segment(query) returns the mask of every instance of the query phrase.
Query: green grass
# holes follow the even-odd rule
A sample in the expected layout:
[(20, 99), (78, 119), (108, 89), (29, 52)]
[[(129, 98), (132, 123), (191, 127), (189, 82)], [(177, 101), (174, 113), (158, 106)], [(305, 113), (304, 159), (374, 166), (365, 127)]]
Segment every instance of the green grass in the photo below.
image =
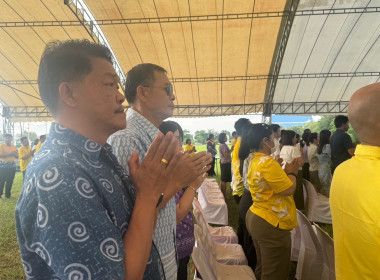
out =
[(17, 201), (21, 191), (22, 185), (22, 173), (17, 173), (13, 184), (12, 193), (12, 197), (8, 199), (2, 198), (0, 205), (0, 219), (1, 223), (0, 230), (0, 279), (14, 280), (17, 279), (26, 279), (22, 265), (20, 256), (19, 252), (19, 248), (16, 236), (14, 213)]

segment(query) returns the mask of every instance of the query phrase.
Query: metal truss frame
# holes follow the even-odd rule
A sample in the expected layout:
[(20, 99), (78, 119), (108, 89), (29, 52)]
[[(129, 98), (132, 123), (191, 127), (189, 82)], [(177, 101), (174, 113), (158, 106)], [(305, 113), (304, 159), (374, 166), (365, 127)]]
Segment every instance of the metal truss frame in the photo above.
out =
[[(295, 13), (291, 11), (287, 11), (252, 13), (222, 14), (209, 15), (195, 16), (197, 15), (189, 16), (170, 17), (148, 18), (143, 18), (111, 19), (103, 20), (97, 19), (96, 22), (99, 25), (113, 25), (138, 24), (161, 23), (186, 22), (197, 21), (208, 21), (233, 20), (259, 18), (288, 17), (292, 12), (296, 16), (328, 15), (354, 14), (371, 13), (380, 12), (380, 7), (364, 7), (362, 8), (347, 8), (325, 9), (304, 10), (296, 11)], [(83, 25), (81, 21), (25, 21), (23, 22), (0, 22), (0, 28), (9, 27), (43, 27), (66, 26), (79, 26)], [(91, 25), (91, 21), (85, 24)], [(85, 11), (83, 10), (79, 12)]]
[[(249, 104), (237, 104), (215, 105), (179, 105), (175, 107), (173, 117), (198, 117), (221, 116), (234, 115), (257, 114), (262, 114), (267, 106), (271, 106), (270, 110), (272, 114), (285, 115), (327, 115), (347, 113), (348, 101), (337, 101), (335, 102), (305, 102), (283, 103), (277, 103), (269, 104), (265, 103)], [(13, 107), (9, 106), (3, 108), (3, 117), (7, 119), (10, 122), (17, 121), (21, 118), (28, 118), (32, 119), (45, 118), (52, 118), (46, 107), (42, 106), (17, 106)]]
[(262, 121), (265, 123), (271, 123), (271, 117), (272, 113), (270, 104), (272, 103), (276, 87), (277, 81), (278, 80), (283, 58), (286, 48), (291, 30), (298, 5), (299, 1), (297, 0), (291, 0), (289, 11), (290, 12), (288, 16), (281, 27), (282, 29), (282, 34), (280, 39), (277, 44), (276, 48), (277, 52), (273, 57), (272, 63), (270, 71), (271, 78), (267, 81), (267, 87), (264, 100), (267, 103), (264, 109)]
[(83, 7), (81, 3), (77, 0), (64, 0), (64, 2), (74, 14), (77, 18), (80, 24), (79, 25), (84, 27), (92, 39), (96, 42), (100, 44), (104, 45), (110, 49), (113, 59), (113, 64), (114, 68), (120, 79), (120, 84), (124, 85), (126, 78), (122, 69), (108, 41), (101, 30), (96, 20), (92, 20), (93, 16), (89, 14), (87, 7)]
[[(277, 75), (277, 79), (301, 79), (305, 78), (309, 79), (314, 78), (336, 78), (359, 77), (367, 77), (380, 76), (380, 72), (343, 72), (341, 73), (329, 73), (291, 74), (281, 74)], [(235, 81), (253, 80), (257, 80), (274, 79), (276, 75), (248, 75), (246, 76), (236, 76), (214, 77), (209, 77), (187, 78), (174, 78), (170, 79), (171, 82), (176, 83), (206, 82)], [(37, 84), (37, 80), (8, 80), (6, 81), (0, 81), (0, 84), (16, 85), (31, 84)]]
[(3, 106), (2, 118), (7, 119), (10, 123), (18, 118), (29, 118), (33, 119), (44, 118), (52, 118), (51, 114), (50, 113), (45, 106)]

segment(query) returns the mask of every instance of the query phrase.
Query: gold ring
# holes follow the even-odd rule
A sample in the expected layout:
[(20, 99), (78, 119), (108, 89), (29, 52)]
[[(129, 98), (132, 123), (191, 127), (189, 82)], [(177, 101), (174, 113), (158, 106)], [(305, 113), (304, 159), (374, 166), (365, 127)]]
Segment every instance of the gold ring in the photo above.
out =
[(164, 158), (162, 158), (161, 161), (162, 162), (167, 165), (169, 162)]

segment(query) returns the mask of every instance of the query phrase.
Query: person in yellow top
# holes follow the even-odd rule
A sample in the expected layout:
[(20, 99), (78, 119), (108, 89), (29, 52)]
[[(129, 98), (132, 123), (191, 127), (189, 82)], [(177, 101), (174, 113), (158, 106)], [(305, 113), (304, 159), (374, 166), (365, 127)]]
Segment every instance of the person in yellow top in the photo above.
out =
[(37, 153), (40, 149), (42, 145), (45, 141), (46, 139), (46, 135), (42, 135), (39, 137), (39, 141), (35, 149), (35, 153)]
[(18, 154), (16, 146), (12, 145), (12, 134), (4, 134), (4, 144), (0, 145), (0, 200), (3, 193), (4, 187), (5, 185), (5, 197), (10, 199), (11, 194), (11, 190), (16, 170), (15, 160), (18, 158)]
[(191, 139), (186, 139), (186, 141), (185, 152), (189, 153), (190, 156), (196, 155), (194, 154), (197, 152), (195, 146), (191, 144)]
[(231, 150), (230, 148), (231, 152), (233, 151), (237, 141), (238, 136), (235, 130), (234, 132), (232, 132), (231, 148)]
[(236, 129), (237, 137), (238, 135), (237, 141), (232, 152), (232, 165), (233, 173), (232, 188), (233, 192), (232, 193), (235, 200), (238, 205), (242, 196), (244, 192), (244, 183), (241, 175), (239, 170), (240, 166), (239, 151), (241, 140), (241, 136), (242, 136), (244, 132), (246, 127), (252, 123), (247, 119), (245, 118), (241, 118), (235, 122), (234, 127)]
[(265, 124), (252, 124), (247, 132), (243, 137), (241, 144), (241, 149), (248, 149), (252, 151), (251, 158), (248, 169), (247, 181), (252, 197), (253, 203), (246, 215), (246, 226), (253, 240), (255, 246), (257, 257), (257, 263), (255, 271), (255, 275), (258, 280), (276, 279), (280, 280), (284, 280), (288, 278), (290, 265), (291, 247), (291, 238), (290, 231), (297, 226), (296, 208), (292, 195), (296, 187), (296, 179), (299, 166), (296, 160), (286, 164), (284, 171), (280, 165), (271, 155), (271, 151), (275, 147), (274, 138), (271, 127)]
[(22, 146), (20, 147), (18, 151), (20, 162), (20, 170), (22, 173), (24, 179), (26, 169), (34, 154), (34, 150), (30, 147), (28, 138), (25, 136), (20, 139)]
[(337, 280), (380, 279), (380, 215), (380, 138), (380, 82), (362, 88), (353, 94), (349, 102), (348, 111), (349, 120), (353, 128), (361, 140), (361, 145), (357, 146), (353, 157), (340, 164), (335, 170), (330, 191), (330, 204), (334, 234), (335, 270)]

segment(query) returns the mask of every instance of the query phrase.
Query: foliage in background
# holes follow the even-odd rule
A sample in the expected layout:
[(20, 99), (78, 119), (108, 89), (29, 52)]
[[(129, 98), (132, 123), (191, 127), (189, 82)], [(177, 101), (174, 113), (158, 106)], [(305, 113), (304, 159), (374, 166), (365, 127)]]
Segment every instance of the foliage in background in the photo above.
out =
[[(297, 126), (293, 126), (286, 129), (293, 130), (302, 136), (303, 131), (308, 128), (309, 129), (313, 132), (320, 133), (321, 130), (326, 130), (324, 129), (330, 130), (333, 134), (336, 130), (334, 123), (335, 116), (323, 116), (319, 121), (313, 122), (309, 122), (302, 126), (301, 125)], [(351, 126), (347, 132), (351, 137), (353, 141), (357, 141), (360, 139), (359, 138), (354, 130), (353, 130)]]

